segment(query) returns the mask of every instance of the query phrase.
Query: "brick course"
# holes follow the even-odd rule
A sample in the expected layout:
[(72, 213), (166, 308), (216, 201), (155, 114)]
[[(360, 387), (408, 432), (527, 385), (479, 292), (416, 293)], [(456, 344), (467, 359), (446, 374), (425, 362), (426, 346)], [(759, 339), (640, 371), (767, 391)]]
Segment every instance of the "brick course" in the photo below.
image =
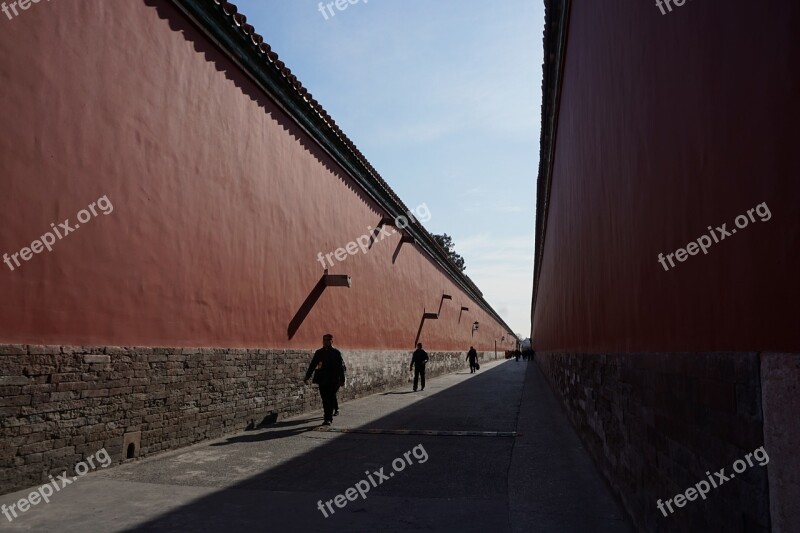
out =
[[(302, 381), (314, 350), (199, 348), (0, 345), (0, 494), (34, 486), (73, 467), (79, 461), (105, 447), (115, 463), (125, 460), (124, 436), (141, 431), (141, 445), (136, 456), (142, 457), (242, 430), (252, 422), (258, 424), (269, 416), (285, 417), (321, 408), (317, 387), (304, 385)], [(340, 391), (340, 400), (352, 399), (409, 383), (410, 352), (389, 351), (341, 350), (347, 366), (348, 385)], [(465, 352), (429, 352), (428, 378), (466, 368)], [(479, 354), (482, 359), (495, 357), (489, 352)]]

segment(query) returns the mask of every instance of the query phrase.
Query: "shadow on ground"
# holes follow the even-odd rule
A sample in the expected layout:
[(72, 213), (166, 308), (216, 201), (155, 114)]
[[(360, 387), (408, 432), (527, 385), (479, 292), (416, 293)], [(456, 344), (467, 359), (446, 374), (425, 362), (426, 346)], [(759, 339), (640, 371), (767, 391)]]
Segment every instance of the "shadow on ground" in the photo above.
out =
[[(280, 422), (265, 430), (244, 433), (207, 446), (247, 444), (305, 434), (304, 438), (325, 439), (324, 444), (281, 465), (256, 473), (245, 480), (169, 512), (128, 531), (237, 531), (265, 529), (279, 531), (300, 531), (310, 527), (319, 530), (344, 531), (388, 531), (413, 529), (474, 531), (477, 524), (498, 531), (509, 531), (507, 512), (508, 470), (514, 439), (509, 437), (476, 437), (381, 435), (318, 432), (307, 424), (316, 418)], [(524, 373), (498, 365), (462, 382), (372, 422), (361, 428), (469, 431), (515, 431)], [(318, 508), (318, 500), (330, 500), (381, 468), (392, 478), (371, 489), (366, 499), (357, 498), (326, 519)], [(391, 462), (420, 444), (428, 460), (411, 457), (412, 464), (395, 473)], [(413, 511), (413, 518), (409, 523), (408, 512)], [(464, 506), (455, 500), (471, 503)]]
[[(316, 429), (307, 425), (311, 422), (321, 422), (323, 417), (316, 417), (278, 422), (268, 425), (269, 431), (254, 432), (250, 431), (240, 435), (229, 437), (224, 442), (216, 442), (209, 445), (211, 446), (223, 446), (237, 443), (252, 442), (257, 442), (290, 437)], [(292, 428), (290, 429), (280, 429), (282, 428)], [(295, 427), (300, 425), (304, 427)]]

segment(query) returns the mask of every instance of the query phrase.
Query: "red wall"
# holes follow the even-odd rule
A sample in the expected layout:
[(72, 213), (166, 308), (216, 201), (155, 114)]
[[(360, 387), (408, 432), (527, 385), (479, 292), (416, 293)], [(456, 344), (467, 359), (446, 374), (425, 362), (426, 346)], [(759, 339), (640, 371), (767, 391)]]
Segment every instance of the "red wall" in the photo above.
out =
[[(653, 2), (575, 0), (571, 11), (557, 132), (555, 158), (542, 266), (533, 318), (534, 349), (554, 351), (636, 351), (795, 350), (800, 349), (800, 162), (799, 153), (800, 96), (800, 3), (789, 1), (690, 1), (663, 16)], [(765, 201), (773, 218), (752, 224), (666, 272), (657, 260), (658, 253), (671, 253), (722, 223), (734, 228), (734, 218)]]
[[(352, 288), (327, 287), (290, 342), (286, 328), (323, 273), (316, 254), (330, 252), (365, 233), (383, 215), (374, 204), (364, 199), (342, 170), (166, 1), (83, 1), (34, 4), (12, 21), (0, 16), (0, 115), (4, 120), (0, 145), (0, 253), (14, 254), (66, 217), (74, 224), (76, 212), (105, 194), (114, 206), (112, 214), (97, 217), (14, 271), (0, 263), (0, 343), (309, 347), (319, 345), (322, 333), (333, 332), (337, 345), (356, 348), (411, 348), (424, 310), (436, 313), (443, 291), (454, 297), (444, 303), (441, 319), (426, 321), (420, 340), (432, 349), (490, 349), (507, 332), (461, 292), (432, 262), (412, 245), (404, 245), (392, 263), (399, 235), (375, 244), (370, 253), (354, 255), (330, 269), (332, 274), (351, 274)], [(470, 325), (477, 320), (481, 324), (473, 339)], [(458, 322), (460, 305), (471, 308)]]

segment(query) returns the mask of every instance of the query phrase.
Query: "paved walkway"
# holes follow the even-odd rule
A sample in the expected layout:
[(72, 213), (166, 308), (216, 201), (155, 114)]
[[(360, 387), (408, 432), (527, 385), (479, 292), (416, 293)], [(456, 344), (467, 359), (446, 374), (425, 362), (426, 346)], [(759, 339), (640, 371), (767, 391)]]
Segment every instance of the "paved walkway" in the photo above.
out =
[[(412, 393), (408, 387), (342, 404), (332, 431), (319, 431), (321, 411), (276, 423), (265, 429), (247, 432), (89, 474), (56, 494), (48, 505), (41, 503), (10, 524), (0, 514), (0, 531), (69, 531), (92, 532), (146, 531), (168, 532), (309, 531), (386, 532), (405, 531), (514, 532), (631, 531), (627, 522), (566, 419), (535, 364), (512, 360), (486, 364), (477, 375), (464, 371), (429, 380), (425, 391)], [(0, 496), (0, 503), (12, 503), (31, 491)], [(422, 430), (402, 435), (399, 430)]]

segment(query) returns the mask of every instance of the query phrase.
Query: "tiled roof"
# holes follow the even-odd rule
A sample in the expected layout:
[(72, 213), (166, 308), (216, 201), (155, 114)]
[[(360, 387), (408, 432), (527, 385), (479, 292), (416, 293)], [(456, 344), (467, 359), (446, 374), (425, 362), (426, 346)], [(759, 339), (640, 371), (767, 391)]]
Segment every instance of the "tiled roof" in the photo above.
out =
[[(216, 5), (243, 37), (251, 42), (264, 59), (259, 68), (272, 67), (285, 82), (285, 87), (280, 89), (295, 93), (299, 101), (308, 105), (309, 113), (319, 118), (328, 129), (327, 136), (337, 138), (350, 152), (353, 157), (369, 174), (371, 186), (380, 187), (381, 193), (405, 213), (409, 212), (408, 208), (375, 169), (357, 147), (338, 126), (321, 104), (314, 98), (285, 64), (264, 40), (247, 21), (246, 16), (238, 12), (237, 5), (223, 0), (172, 0), (177, 4), (201, 4), (208, 1), (208, 5)], [(447, 251), (442, 248), (424, 227), (411, 221), (408, 229), (412, 229), (425, 238), (425, 246), (445, 270), (450, 272), (451, 277), (486, 311), (513, 334), (511, 329), (485, 300), (481, 292), (471, 279), (462, 272), (450, 258)]]
[(263, 36), (257, 33), (252, 25), (248, 24), (246, 16), (238, 12), (237, 6), (230, 2), (219, 0), (213, 0), (215, 4), (220, 5), (225, 13), (258, 48), (264, 56), (268, 63), (278, 70), (281, 74), (294, 89), (323, 120), (336, 136), (345, 143), (355, 156), (390, 197), (400, 205), (407, 212), (408, 208), (369, 162), (356, 146), (339, 127), (320, 103), (308, 91), (279, 57), (277, 53), (271, 49), (270, 45), (264, 41)]

